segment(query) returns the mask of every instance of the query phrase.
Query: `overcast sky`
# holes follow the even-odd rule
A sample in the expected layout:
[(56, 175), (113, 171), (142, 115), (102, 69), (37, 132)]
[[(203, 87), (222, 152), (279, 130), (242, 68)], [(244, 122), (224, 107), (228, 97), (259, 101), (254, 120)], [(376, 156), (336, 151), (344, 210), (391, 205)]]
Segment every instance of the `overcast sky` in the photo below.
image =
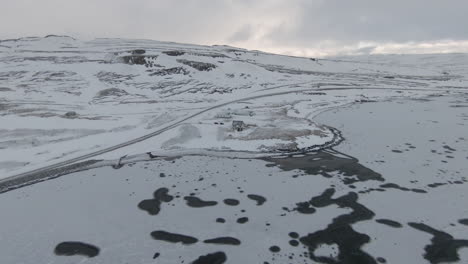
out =
[(360, 53), (416, 53), (439, 52), (468, 52), (468, 0), (211, 0), (0, 0), (0, 39), (28, 36), (42, 36), (50, 34), (63, 34), (86, 40), (101, 37), (140, 38), (202, 44), (224, 44), (285, 54), (313, 56)]

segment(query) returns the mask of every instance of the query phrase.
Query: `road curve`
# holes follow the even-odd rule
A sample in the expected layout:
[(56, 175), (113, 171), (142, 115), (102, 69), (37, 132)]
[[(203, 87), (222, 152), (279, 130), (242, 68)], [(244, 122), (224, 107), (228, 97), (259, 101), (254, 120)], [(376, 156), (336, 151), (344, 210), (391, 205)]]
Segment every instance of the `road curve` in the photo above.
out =
[[(272, 93), (256, 95), (237, 99), (212, 106), (185, 117), (167, 126), (155, 131), (137, 138), (112, 146), (90, 153), (40, 168), (26, 172), (0, 179), (0, 185), (10, 181), (40, 173), (44, 173), (50, 170), (58, 169), (58, 168), (76, 163), (106, 153), (140, 142), (160, 134), (176, 127), (182, 123), (206, 112), (234, 103), (256, 99), (260, 98), (300, 92), (311, 91), (344, 90), (358, 89), (361, 90), (404, 90), (443, 91), (440, 89), (429, 89), (393, 88), (362, 87), (349, 87), (348, 87), (306, 88)], [(306, 83), (299, 83), (273, 87), (271, 88), (292, 87)]]
[[(77, 157), (53, 164), (40, 168), (26, 172), (0, 179), (0, 185), (4, 182), (28, 176), (33, 174), (42, 173), (48, 170), (56, 169), (65, 166), (81, 161), (95, 157), (99, 155), (113, 151), (117, 149), (131, 145), (145, 140), (160, 134), (166, 131), (176, 127), (182, 123), (208, 111), (228, 105), (233, 103), (255, 99), (265, 97), (298, 92), (308, 91), (310, 88), (304, 89), (265, 94), (247, 97), (234, 100), (215, 105), (199, 111), (158, 130), (134, 139), (112, 146), (90, 153)], [(289, 86), (299, 85), (297, 84), (291, 84)], [(285, 85), (284, 85), (275, 88), (285, 87)]]

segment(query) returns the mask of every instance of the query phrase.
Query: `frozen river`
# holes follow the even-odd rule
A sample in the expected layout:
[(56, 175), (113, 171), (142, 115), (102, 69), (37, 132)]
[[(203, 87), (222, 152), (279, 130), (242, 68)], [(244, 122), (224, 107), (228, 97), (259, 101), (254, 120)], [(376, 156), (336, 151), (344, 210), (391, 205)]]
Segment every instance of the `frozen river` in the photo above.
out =
[(278, 159), (236, 159), (194, 156), (125, 165), (119, 169), (105, 167), (74, 173), (55, 179), (0, 194), (1, 225), (0, 230), (0, 263), (272, 263), (468, 263), (468, 121), (468, 95), (357, 104), (321, 114), (316, 120), (340, 130), (346, 140), (333, 149), (301, 156)]

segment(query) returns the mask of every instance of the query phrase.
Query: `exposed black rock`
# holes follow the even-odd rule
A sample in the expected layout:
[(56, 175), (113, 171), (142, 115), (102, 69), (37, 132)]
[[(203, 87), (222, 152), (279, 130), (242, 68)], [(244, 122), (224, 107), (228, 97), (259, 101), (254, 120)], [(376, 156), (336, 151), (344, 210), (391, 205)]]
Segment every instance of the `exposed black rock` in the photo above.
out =
[(461, 219), (457, 221), (460, 222), (458, 223), (465, 225), (467, 225), (468, 227), (468, 219)]
[(194, 61), (187, 60), (183, 59), (177, 59), (177, 63), (178, 62), (191, 67), (199, 71), (210, 71), (215, 68), (216, 68), (216, 65), (209, 63)]
[(0, 87), (0, 92), (14, 91), (10, 88), (4, 87)]
[(134, 55), (141, 55), (146, 53), (147, 52), (143, 49), (134, 49), (136, 50), (132, 50), (131, 53)]
[(95, 257), (99, 254), (100, 250), (99, 248), (93, 245), (81, 242), (63, 242), (59, 244), (55, 247), (54, 253), (57, 255), (63, 256), (67, 256), (80, 255), (90, 257), (90, 258)]
[(161, 69), (153, 71), (150, 71), (149, 76), (164, 76), (168, 75), (177, 74), (188, 75), (190, 72), (185, 69), (186, 68), (180, 67), (171, 67), (173, 68)]
[(128, 95), (128, 93), (124, 90), (116, 88), (107, 88), (109, 89), (105, 89), (98, 92), (95, 97), (101, 97), (114, 96), (118, 97)]
[(185, 52), (184, 51), (180, 51), (175, 50), (171, 51), (165, 51), (161, 52), (169, 56), (180, 56), (185, 54)]
[(137, 65), (145, 65), (146, 63), (145, 56), (135, 55), (129, 55), (125, 56), (122, 56), (121, 58), (123, 62), (123, 63), (132, 65), (136, 64)]
[(68, 111), (70, 112), (66, 112), (64, 116), (64, 117), (69, 118), (75, 118), (79, 115), (74, 111)]

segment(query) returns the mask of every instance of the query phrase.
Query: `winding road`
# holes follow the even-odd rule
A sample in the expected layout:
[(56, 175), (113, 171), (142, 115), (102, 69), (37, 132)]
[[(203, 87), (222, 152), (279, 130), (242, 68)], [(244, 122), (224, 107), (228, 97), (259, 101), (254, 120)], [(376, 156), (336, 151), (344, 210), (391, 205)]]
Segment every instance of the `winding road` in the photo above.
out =
[[(140, 142), (158, 135), (164, 132), (172, 129), (178, 126), (184, 122), (204, 113), (230, 104), (257, 99), (259, 98), (275, 96), (293, 93), (297, 93), (309, 91), (349, 90), (353, 89), (366, 90), (407, 90), (430, 91), (443, 91), (440, 89), (418, 89), (404, 88), (400, 89), (396, 88), (359, 87), (349, 87), (348, 87), (306, 88), (256, 95), (237, 99), (221, 103), (196, 112), (162, 128), (137, 138), (87, 154), (70, 159), (26, 172), (0, 179), (0, 193), (5, 187), (12, 186), (10, 182), (14, 182), (24, 178), (39, 174), (47, 174), (48, 171), (58, 169), (62, 167), (71, 165), (118, 149)], [(269, 88), (270, 89), (274, 89), (286, 87), (294, 87), (312, 82), (302, 82), (298, 83), (278, 86)], [(26, 180), (22, 180), (23, 184)]]

